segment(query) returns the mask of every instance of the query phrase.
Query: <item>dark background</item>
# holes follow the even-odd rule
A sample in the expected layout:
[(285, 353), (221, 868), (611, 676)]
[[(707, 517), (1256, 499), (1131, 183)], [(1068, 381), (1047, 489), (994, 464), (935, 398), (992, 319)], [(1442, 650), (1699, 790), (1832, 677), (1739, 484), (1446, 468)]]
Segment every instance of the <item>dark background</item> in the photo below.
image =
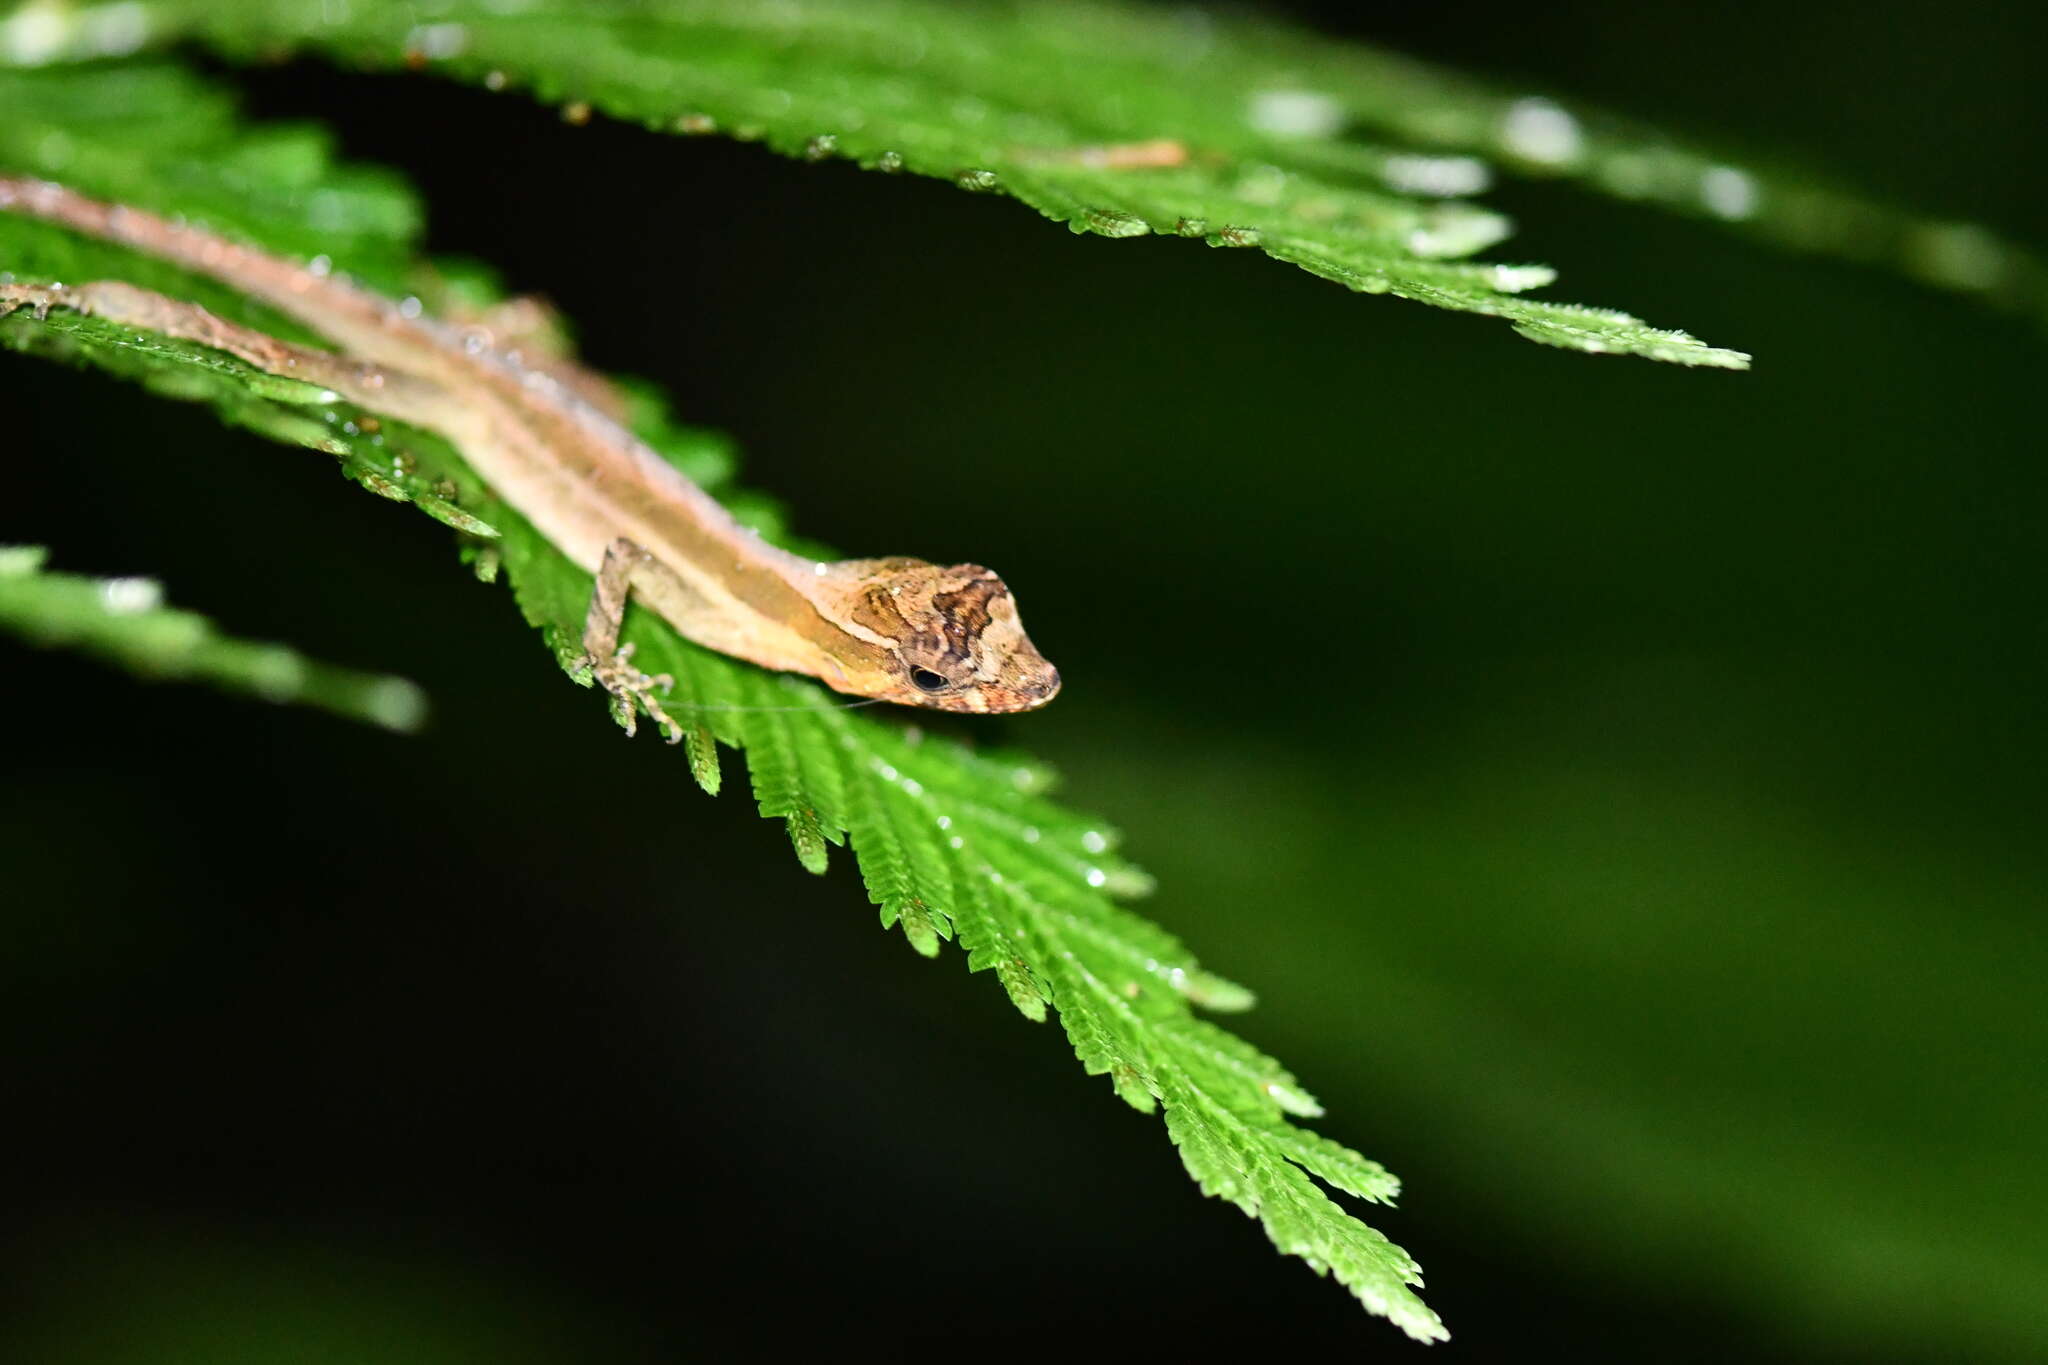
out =
[[(423, 80), (350, 77), (305, 64), (238, 76), (258, 113), (328, 121), (350, 154), (403, 167), (430, 204), (432, 248), (484, 258), (576, 319), (594, 363), (657, 380), (688, 419), (732, 431), (800, 529), (854, 548), (998, 565), (1069, 683), (1057, 707), (1000, 728), (1065, 769), (1070, 799), (1111, 816), (1163, 887), (1148, 911), (1264, 998), (1242, 1031), (1292, 1064), (1332, 1111), (1320, 1127), (1401, 1173), (1407, 1198), (1370, 1219), (1417, 1255), (1455, 1339), (1431, 1359), (1521, 1358), (1540, 1348), (1679, 1358), (2016, 1359), (2048, 1348), (2044, 947), (2040, 330), (1956, 300), (1549, 184), (1500, 190), (1524, 231), (1495, 257), (1558, 264), (1557, 297), (1617, 305), (1759, 356), (1749, 376), (1545, 351), (1488, 322), (1348, 293), (1249, 253), (1073, 237), (1007, 201), (594, 122)], [(953, 955), (930, 965), (878, 932), (846, 858), (813, 880), (741, 794), (703, 799), (669, 750), (624, 743), (430, 520), (347, 490), (328, 466), (106, 380), (8, 356), (1, 540), (47, 543), (72, 571), (149, 574), (235, 632), (418, 678), (438, 704), (432, 731), (411, 740), (0, 644), (6, 1166), (0, 1196), (18, 1352), (58, 1360), (648, 1361), (795, 1348), (1190, 1352), (1226, 1341), (1406, 1355), (1414, 1349), (1186, 1181), (1157, 1121), (1133, 1115)], [(1916, 204), (2040, 238), (2043, 25), (2004, 6), (1652, 6), (1588, 0), (1540, 9), (1329, 6), (1325, 26), (1808, 163)]]

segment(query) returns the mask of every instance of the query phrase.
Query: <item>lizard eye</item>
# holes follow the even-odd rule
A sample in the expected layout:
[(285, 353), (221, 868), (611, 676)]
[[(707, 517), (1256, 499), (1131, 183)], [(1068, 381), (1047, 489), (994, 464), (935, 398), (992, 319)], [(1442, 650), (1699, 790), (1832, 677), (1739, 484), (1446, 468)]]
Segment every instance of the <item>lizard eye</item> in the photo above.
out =
[(927, 693), (937, 693), (948, 689), (951, 685), (950, 681), (938, 673), (919, 667), (911, 667), (909, 674), (910, 681), (918, 688)]

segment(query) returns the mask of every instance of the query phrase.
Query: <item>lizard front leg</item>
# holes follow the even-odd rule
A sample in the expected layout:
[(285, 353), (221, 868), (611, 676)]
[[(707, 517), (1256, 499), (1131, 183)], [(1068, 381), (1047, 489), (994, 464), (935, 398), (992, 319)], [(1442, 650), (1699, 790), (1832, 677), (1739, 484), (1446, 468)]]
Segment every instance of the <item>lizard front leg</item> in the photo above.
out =
[(623, 537), (610, 541), (596, 578), (582, 636), (583, 655), (577, 666), (590, 668), (597, 682), (612, 696), (614, 713), (629, 737), (635, 735), (637, 711), (644, 708), (673, 744), (682, 741), (684, 730), (668, 716), (654, 694), (674, 686), (670, 674), (646, 675), (630, 665), (635, 645), (619, 646), (618, 639), (635, 569), (650, 558), (644, 548)]

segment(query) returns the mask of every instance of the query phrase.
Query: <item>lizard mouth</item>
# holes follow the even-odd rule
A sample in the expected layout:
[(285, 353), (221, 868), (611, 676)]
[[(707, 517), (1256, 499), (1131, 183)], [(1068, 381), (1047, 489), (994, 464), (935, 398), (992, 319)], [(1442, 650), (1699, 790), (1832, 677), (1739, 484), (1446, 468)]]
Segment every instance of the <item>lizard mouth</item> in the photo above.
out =
[(1034, 670), (1027, 679), (1011, 685), (998, 684), (981, 687), (971, 696), (961, 698), (967, 709), (994, 714), (1022, 712), (1039, 709), (1049, 703), (1061, 689), (1061, 679), (1057, 670), (1047, 663)]

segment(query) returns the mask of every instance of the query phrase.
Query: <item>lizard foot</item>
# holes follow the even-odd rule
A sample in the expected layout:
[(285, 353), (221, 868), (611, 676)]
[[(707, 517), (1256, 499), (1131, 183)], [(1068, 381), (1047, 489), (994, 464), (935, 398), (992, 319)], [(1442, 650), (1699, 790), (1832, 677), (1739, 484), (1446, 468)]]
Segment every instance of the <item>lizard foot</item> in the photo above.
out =
[(590, 667), (597, 682), (611, 695), (613, 712), (629, 738), (636, 734), (637, 714), (642, 708), (664, 733), (669, 744), (679, 743), (683, 737), (683, 728), (668, 716), (657, 698), (656, 693), (666, 694), (673, 687), (673, 678), (667, 674), (648, 675), (631, 666), (635, 645), (628, 643), (607, 658), (599, 659), (586, 655), (581, 663)]

